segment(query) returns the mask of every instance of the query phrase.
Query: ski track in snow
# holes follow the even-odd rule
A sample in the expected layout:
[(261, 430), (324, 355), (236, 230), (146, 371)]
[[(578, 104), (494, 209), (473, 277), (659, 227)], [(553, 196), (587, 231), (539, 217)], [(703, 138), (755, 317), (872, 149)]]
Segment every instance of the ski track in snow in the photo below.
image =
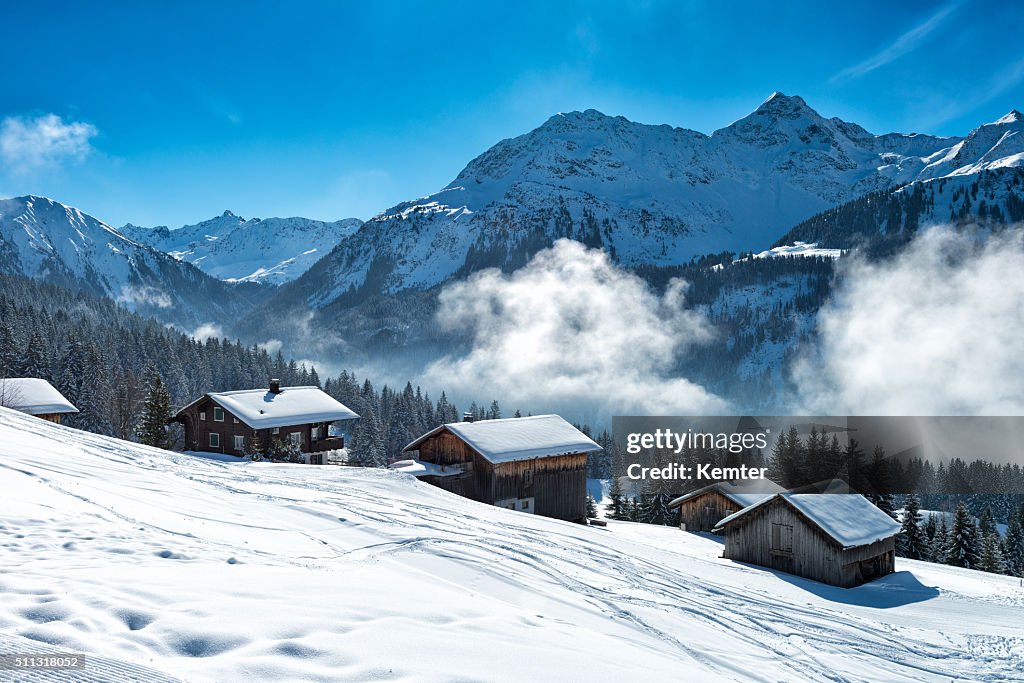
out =
[[(721, 560), (717, 541), (666, 528), (613, 522), (608, 529), (571, 525), (472, 503), (386, 471), (208, 461), (33, 422), (0, 408), (0, 485), (15, 490), (41, 485), (49, 489), (28, 517), (0, 508), (0, 632), (74, 648), (76, 644), (105, 647), (97, 654), (136, 661), (177, 677), (180, 658), (225, 658), (255, 644), (255, 636), (203, 631), (217, 621), (218, 608), (145, 582), (125, 586), (104, 577), (104, 564), (163, 561), (282, 568), (344, 576), (373, 567), (389, 580), (406, 579), (518, 608), (531, 596), (542, 596), (545, 611), (535, 619), (580, 631), (581, 640), (595, 626), (632, 647), (634, 670), (646, 670), (645, 652), (656, 671), (674, 659), (677, 673), (700, 672), (705, 679), (841, 681), (1020, 680), (1024, 669), (1024, 641), (1004, 625), (1021, 623), (1024, 594), (1010, 578), (991, 595), (977, 597), (942, 588), (936, 598), (885, 609), (844, 603), (828, 595), (898, 595), (900, 574), (849, 592)], [(151, 638), (146, 628), (169, 615), (197, 624), (195, 638), (179, 632)], [(360, 681), (373, 670), (364, 660), (314, 677)], [(308, 636), (276, 641), (279, 658), (311, 656)], [(404, 617), (401, 603), (386, 603), (368, 620)], [(901, 561), (899, 566), (935, 575), (961, 571)], [(94, 596), (86, 607), (61, 594), (66, 582), (76, 589), (67, 593)], [(509, 670), (474, 671), (480, 680), (506, 680)], [(442, 680), (412, 667), (396, 678)], [(207, 674), (195, 659), (183, 671), (201, 681)], [(236, 598), (261, 596), (258, 587), (240, 584)], [(47, 448), (47, 437), (65, 442), (51, 455), (25, 446)], [(306, 606), (311, 595), (295, 594), (296, 610)], [(239, 514), (217, 505), (239, 500)], [(277, 661), (266, 670), (278, 675), (284, 665)], [(191, 506), (206, 499), (215, 504), (203, 509)], [(9, 434), (33, 426), (37, 434)], [(422, 614), (411, 608), (407, 617), (415, 622)], [(986, 624), (997, 625), (984, 633), (971, 631)], [(16, 511), (28, 504), (16, 496)], [(107, 650), (106, 637), (120, 642)], [(195, 529), (211, 526), (208, 536)]]

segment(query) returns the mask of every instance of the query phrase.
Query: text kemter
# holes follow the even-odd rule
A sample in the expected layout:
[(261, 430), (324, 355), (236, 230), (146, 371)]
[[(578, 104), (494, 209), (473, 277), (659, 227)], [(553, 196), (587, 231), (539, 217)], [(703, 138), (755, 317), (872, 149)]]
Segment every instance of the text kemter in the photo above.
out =
[(638, 463), (632, 463), (627, 469), (627, 476), (634, 480), (646, 479), (657, 480), (688, 480), (692, 479), (721, 481), (726, 480), (765, 479), (768, 468), (749, 467), (745, 465), (734, 467), (720, 467), (707, 464), (701, 464), (691, 467), (673, 463), (663, 467), (644, 467)]

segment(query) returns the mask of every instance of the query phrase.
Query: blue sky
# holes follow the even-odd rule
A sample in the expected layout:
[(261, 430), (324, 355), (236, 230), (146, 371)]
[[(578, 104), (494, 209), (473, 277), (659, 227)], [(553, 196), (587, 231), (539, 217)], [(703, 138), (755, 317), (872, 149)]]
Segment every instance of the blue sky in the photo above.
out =
[(315, 218), (368, 217), (400, 201), (433, 192), (451, 181), (468, 161), (498, 140), (528, 131), (559, 111), (593, 108), (648, 123), (665, 123), (710, 132), (748, 113), (774, 90), (801, 95), (822, 114), (856, 121), (871, 130), (960, 134), (1024, 105), (1024, 2), (892, 2), (832, 3), (588, 2), (169, 3), (23, 3), (6, 5), (0, 55), (5, 80), (0, 92), (0, 196), (36, 193), (70, 203), (108, 222), (179, 227), (230, 210), (244, 216), (302, 215)]

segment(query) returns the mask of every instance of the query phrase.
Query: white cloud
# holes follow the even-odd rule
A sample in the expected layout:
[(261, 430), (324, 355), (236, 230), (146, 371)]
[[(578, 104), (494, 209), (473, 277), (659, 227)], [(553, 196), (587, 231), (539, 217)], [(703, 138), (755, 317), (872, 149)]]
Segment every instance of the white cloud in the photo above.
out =
[(552, 248), (538, 253), (525, 267), (509, 275), (490, 269), (447, 287), (441, 292), (437, 322), (448, 331), (466, 330), (472, 337), (472, 349), (463, 357), (448, 356), (430, 364), (426, 370), (427, 385), (443, 386), (454, 394), (500, 399), (505, 406), (519, 406), (536, 411), (556, 410), (570, 417), (637, 413), (690, 414), (725, 410), (727, 402), (684, 378), (671, 376), (674, 361), (687, 346), (711, 341), (712, 331), (704, 316), (684, 307), (685, 282), (674, 280), (664, 295), (655, 295), (641, 279), (612, 265), (605, 254), (568, 240), (559, 240)]
[(87, 123), (70, 121), (66, 123), (56, 114), (46, 114), (34, 118), (11, 116), (0, 122), (0, 161), (7, 170), (22, 173), (57, 166), (65, 162), (80, 162), (92, 151), (91, 140), (97, 133), (97, 128)]
[(257, 345), (257, 346), (268, 353), (268, 354), (273, 355), (282, 349), (283, 344), (282, 340), (276, 339), (270, 339)]
[(936, 228), (917, 238), (906, 251), (888, 261), (874, 264), (855, 259), (841, 273), (842, 282), (832, 301), (819, 312), (819, 345), (796, 366), (795, 375), (803, 405), (795, 414), (826, 414), (987, 415), (1020, 414), (1024, 409), (1024, 354), (1019, 352), (1024, 328), (1024, 236), (1019, 230), (991, 237), (982, 244), (970, 236)]
[(923, 44), (931, 34), (935, 32), (959, 7), (962, 2), (958, 1), (947, 4), (940, 8), (923, 22), (901, 35), (889, 45), (866, 59), (837, 73), (831, 80), (835, 81), (862, 76), (891, 62), (913, 51)]
[(170, 308), (173, 304), (171, 298), (163, 291), (150, 286), (143, 286), (125, 285), (122, 288), (116, 300), (120, 303), (131, 305), (152, 305), (161, 308)]
[(223, 329), (221, 326), (214, 323), (204, 323), (191, 332), (190, 336), (199, 341), (204, 341), (210, 338), (219, 339), (223, 337)]

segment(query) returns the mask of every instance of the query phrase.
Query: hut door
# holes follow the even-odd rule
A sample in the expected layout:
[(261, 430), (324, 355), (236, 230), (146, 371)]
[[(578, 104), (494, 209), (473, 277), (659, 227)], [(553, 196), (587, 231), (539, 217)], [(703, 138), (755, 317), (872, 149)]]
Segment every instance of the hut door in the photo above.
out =
[(716, 517), (713, 507), (709, 505), (705, 505), (702, 509), (700, 518), (699, 531), (709, 531), (713, 529), (715, 525), (719, 520), (714, 518)]

